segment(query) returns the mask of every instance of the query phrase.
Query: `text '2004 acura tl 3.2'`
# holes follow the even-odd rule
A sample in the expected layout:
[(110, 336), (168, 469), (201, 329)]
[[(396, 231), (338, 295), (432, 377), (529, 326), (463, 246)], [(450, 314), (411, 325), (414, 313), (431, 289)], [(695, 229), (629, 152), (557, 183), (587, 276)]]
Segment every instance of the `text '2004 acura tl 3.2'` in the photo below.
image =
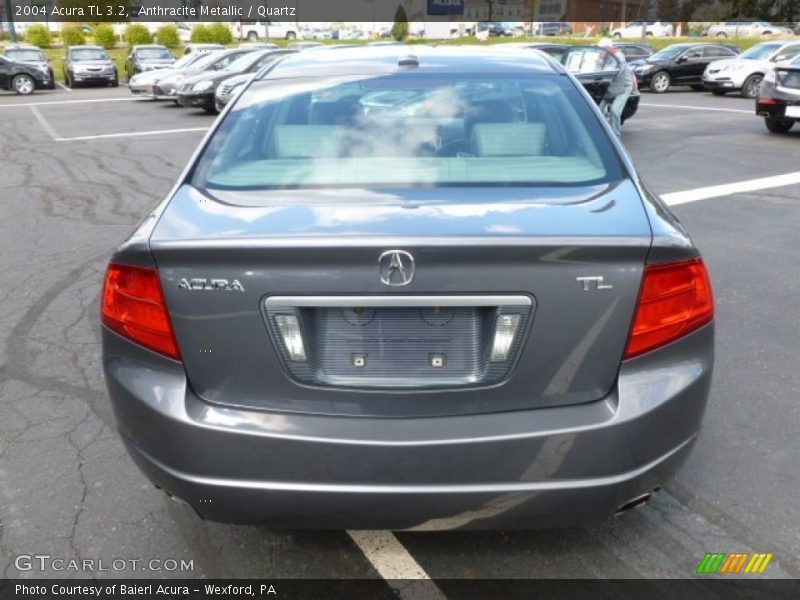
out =
[(259, 73), (210, 131), (170, 195), (111, 257), (102, 295), (104, 370), (120, 432), (133, 459), (153, 482), (209, 519), (280, 527), (413, 529), (541, 527), (593, 522), (646, 500), (678, 467), (696, 440), (707, 400), (713, 364), (713, 296), (704, 263), (681, 224), (639, 179), (630, 160), (586, 91), (559, 63), (543, 54), (458, 48), (389, 46), (290, 55)]

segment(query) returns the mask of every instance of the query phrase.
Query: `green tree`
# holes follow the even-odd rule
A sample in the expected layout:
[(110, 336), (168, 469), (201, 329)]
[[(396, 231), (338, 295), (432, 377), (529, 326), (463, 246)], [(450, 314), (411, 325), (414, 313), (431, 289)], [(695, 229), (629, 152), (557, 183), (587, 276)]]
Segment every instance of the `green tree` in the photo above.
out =
[(51, 43), (51, 38), (49, 30), (46, 26), (37, 24), (38, 25), (32, 25), (28, 27), (25, 33), (25, 41), (28, 43), (41, 48), (49, 48)]
[(391, 34), (394, 39), (398, 41), (403, 41), (408, 36), (409, 30), (408, 18), (405, 10), (402, 5), (398, 5), (394, 18), (394, 23), (391, 30)]
[(131, 46), (135, 45), (148, 44), (152, 43), (153, 37), (147, 27), (141, 24), (130, 24), (126, 27), (124, 36), (127, 43)]
[(233, 42), (233, 36), (231, 30), (225, 23), (219, 22), (215, 22), (208, 26), (209, 34), (211, 39), (211, 43), (215, 43), (227, 45)]
[(174, 25), (163, 25), (157, 29), (155, 38), (157, 43), (169, 47), (176, 47), (180, 45), (180, 39), (177, 27)]
[(209, 31), (209, 27), (201, 23), (193, 25), (190, 38), (191, 42), (196, 43), (210, 43), (213, 41), (211, 36), (211, 32)]
[(85, 45), (85, 36), (81, 28), (76, 25), (71, 24), (62, 27), (60, 35), (62, 41), (65, 46)]
[(107, 24), (97, 24), (93, 30), (93, 37), (94, 43), (101, 46), (106, 49), (111, 49), (115, 47), (117, 41), (117, 37), (112, 27)]
[(659, 19), (669, 22), (675, 22), (680, 20), (681, 12), (679, 0), (658, 0), (658, 13)]

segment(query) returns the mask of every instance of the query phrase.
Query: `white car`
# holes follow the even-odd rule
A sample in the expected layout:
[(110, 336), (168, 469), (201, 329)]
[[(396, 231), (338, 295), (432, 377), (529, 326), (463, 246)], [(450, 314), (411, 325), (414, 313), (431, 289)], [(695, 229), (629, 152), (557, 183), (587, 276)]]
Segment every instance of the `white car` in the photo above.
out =
[(252, 22), (240, 22), (235, 25), (233, 29), (235, 35), (240, 39), (246, 39), (249, 41), (256, 41), (260, 39), (297, 39), (299, 31), (295, 23), (289, 22), (256, 21)]
[(671, 23), (656, 21), (636, 21), (630, 23), (623, 27), (612, 30), (611, 35), (617, 39), (626, 38), (636, 38), (642, 36), (642, 30), (644, 26), (646, 36), (655, 37), (670, 37), (674, 35), (674, 28)]
[(703, 86), (714, 94), (721, 96), (729, 92), (739, 91), (743, 97), (754, 98), (758, 96), (760, 84), (765, 74), (777, 64), (785, 63), (800, 55), (800, 41), (771, 41), (758, 44), (735, 58), (715, 61), (707, 66), (702, 79)]
[(775, 25), (765, 21), (730, 21), (710, 26), (706, 33), (707, 37), (740, 37), (778, 35), (794, 35), (792, 29), (783, 26)]

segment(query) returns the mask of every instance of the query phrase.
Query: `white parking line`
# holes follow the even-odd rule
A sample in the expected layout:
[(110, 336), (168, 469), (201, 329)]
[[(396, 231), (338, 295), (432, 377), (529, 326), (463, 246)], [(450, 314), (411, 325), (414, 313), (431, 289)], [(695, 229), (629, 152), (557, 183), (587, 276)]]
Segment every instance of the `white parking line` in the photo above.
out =
[(669, 108), (702, 111), (722, 112), (746, 114), (753, 116), (755, 116), (755, 111), (753, 110), (731, 109), (710, 107), (703, 107), (684, 105), (658, 104), (657, 103), (641, 103), (640, 106), (643, 107)]
[(188, 128), (131, 132), (116, 133), (71, 137), (67, 138), (59, 137), (54, 137), (54, 141), (61, 142), (67, 142), (126, 137), (135, 137), (161, 135), (190, 132), (204, 132), (208, 130), (207, 126), (199, 128)]
[(365, 556), (383, 579), (390, 585), (403, 600), (412, 600), (424, 598), (428, 600), (446, 600), (446, 596), (441, 592), (431, 580), (424, 590), (408, 585), (407, 580), (430, 580), (430, 577), (392, 533), (388, 531), (348, 531), (349, 535), (359, 547)]
[(786, 174), (755, 179), (720, 185), (711, 186), (684, 191), (665, 194), (661, 195), (662, 200), (669, 205), (676, 205), (705, 199), (761, 190), (791, 185), (800, 184), (800, 171)]
[(104, 98), (96, 99), (74, 100), (65, 100), (53, 101), (20, 103), (8, 104), (0, 104), (0, 109), (4, 108), (38, 106), (54, 105), (75, 104), (100, 103), (107, 102), (125, 102), (139, 100), (136, 98)]
[(55, 82), (56, 84), (64, 90), (71, 93), (73, 90), (70, 88), (59, 82)]
[(36, 106), (30, 106), (31, 111), (37, 120), (41, 125), (47, 134), (54, 140), (59, 139), (59, 135), (44, 117), (41, 113)]

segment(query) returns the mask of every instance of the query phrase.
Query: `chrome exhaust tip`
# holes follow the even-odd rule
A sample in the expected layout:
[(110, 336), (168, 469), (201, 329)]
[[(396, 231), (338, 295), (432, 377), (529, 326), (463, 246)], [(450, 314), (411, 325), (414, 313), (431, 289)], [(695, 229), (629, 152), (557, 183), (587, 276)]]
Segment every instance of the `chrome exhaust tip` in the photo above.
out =
[(614, 513), (615, 517), (619, 516), (634, 509), (638, 509), (648, 504), (651, 499), (653, 494), (658, 488), (634, 497), (618, 507)]

